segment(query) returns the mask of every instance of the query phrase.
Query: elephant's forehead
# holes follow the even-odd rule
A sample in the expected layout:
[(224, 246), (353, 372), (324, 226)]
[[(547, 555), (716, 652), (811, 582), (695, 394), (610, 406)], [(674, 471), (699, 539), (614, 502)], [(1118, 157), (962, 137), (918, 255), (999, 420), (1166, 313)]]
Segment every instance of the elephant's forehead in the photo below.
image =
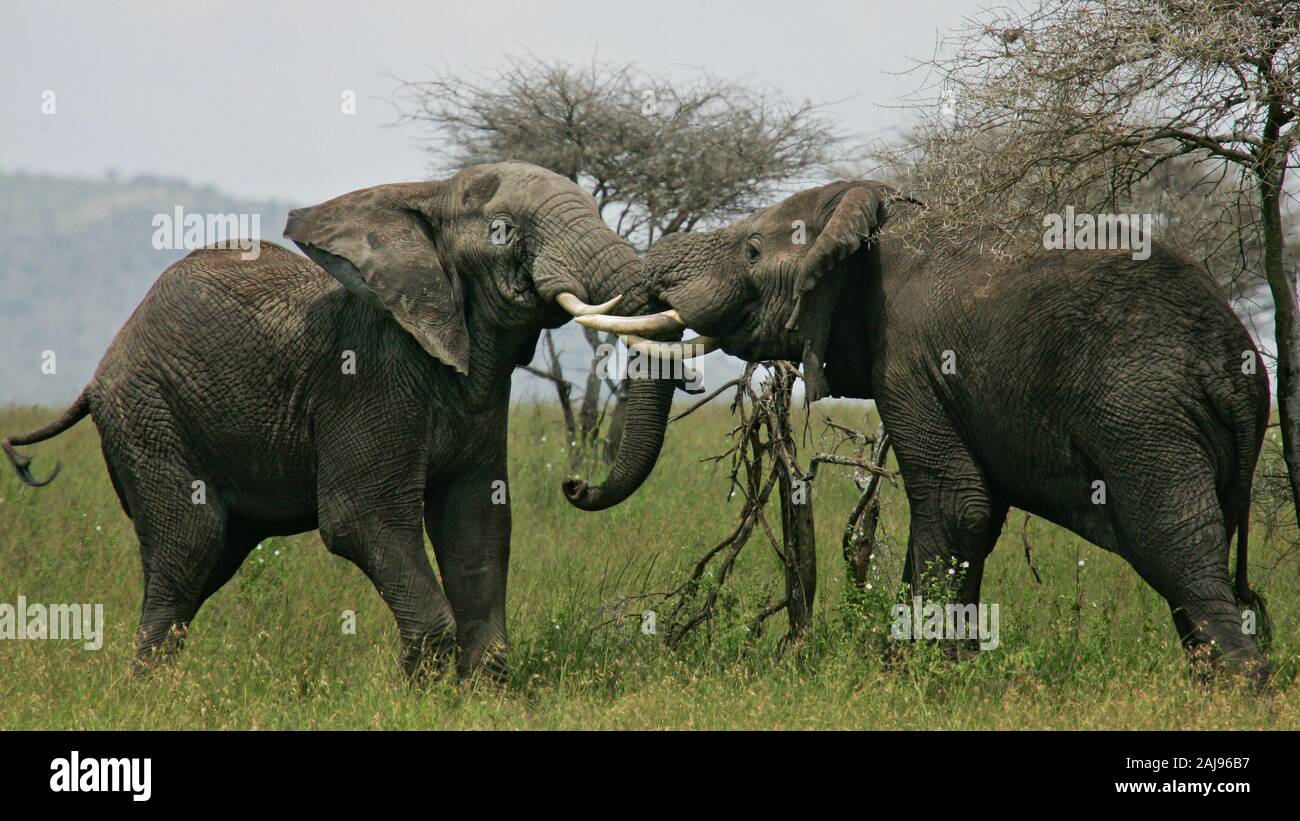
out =
[(775, 221), (782, 227), (787, 227), (789, 222), (796, 220), (810, 221), (815, 217), (819, 206), (823, 199), (824, 188), (815, 188), (799, 192), (791, 196), (755, 215), (756, 220), (765, 225), (768, 221)]
[[(802, 220), (809, 230), (819, 230), (829, 217), (838, 196), (855, 185), (855, 181), (845, 181), (841, 180), (821, 186), (804, 190), (792, 195), (755, 215), (754, 218), (762, 228), (786, 229), (796, 220)], [(776, 225), (768, 225), (769, 221)]]
[(578, 188), (573, 182), (551, 170), (522, 161), (507, 161), (499, 163), (487, 164), (475, 167), (473, 171), (480, 173), (495, 173), (501, 178), (503, 187), (508, 187), (516, 189), (535, 187), (553, 187), (560, 186)]
[(571, 193), (587, 200), (595, 212), (595, 202), (588, 193), (575, 183), (567, 178), (548, 169), (525, 162), (508, 161), (476, 167), (482, 171), (497, 174), (501, 181), (495, 199), (505, 198), (535, 202), (548, 197), (563, 193)]
[(496, 163), (486, 164), (481, 168), (493, 172), (523, 178), (536, 178), (541, 179), (545, 178), (564, 179), (556, 173), (540, 166), (528, 162), (516, 160), (508, 160)]

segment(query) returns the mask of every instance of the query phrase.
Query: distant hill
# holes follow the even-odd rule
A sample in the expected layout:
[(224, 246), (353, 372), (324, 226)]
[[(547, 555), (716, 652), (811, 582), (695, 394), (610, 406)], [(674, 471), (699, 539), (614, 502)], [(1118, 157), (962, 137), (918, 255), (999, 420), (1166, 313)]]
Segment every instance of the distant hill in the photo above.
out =
[[(162, 271), (189, 251), (154, 247), (157, 215), (173, 216), (178, 206), (187, 214), (258, 214), (261, 239), (292, 246), (280, 237), (290, 208), (308, 203), (244, 199), (178, 179), (145, 176), (122, 181), (111, 175), (95, 179), (0, 171), (0, 351), (0, 404), (61, 404), (73, 399), (90, 378), (108, 344)], [(577, 325), (569, 323), (555, 335), (567, 376), (581, 387), (591, 355)], [(740, 362), (714, 353), (706, 362), (707, 385), (716, 385), (739, 374)], [(551, 384), (517, 370), (514, 398), (554, 398)], [(54, 351), (56, 368), (53, 374), (42, 373), (43, 352)]]
[[(0, 403), (60, 403), (73, 399), (89, 379), (109, 342), (162, 271), (189, 251), (182, 249), (154, 249), (155, 215), (173, 215), (178, 205), (186, 213), (259, 215), (261, 238), (278, 242), (290, 205), (282, 202), (236, 198), (209, 186), (196, 186), (182, 180), (145, 176), (123, 181), (110, 176), (92, 179), (0, 171), (0, 324), (4, 354), (0, 359)], [(55, 352), (55, 374), (42, 374), (42, 354), (46, 350)]]

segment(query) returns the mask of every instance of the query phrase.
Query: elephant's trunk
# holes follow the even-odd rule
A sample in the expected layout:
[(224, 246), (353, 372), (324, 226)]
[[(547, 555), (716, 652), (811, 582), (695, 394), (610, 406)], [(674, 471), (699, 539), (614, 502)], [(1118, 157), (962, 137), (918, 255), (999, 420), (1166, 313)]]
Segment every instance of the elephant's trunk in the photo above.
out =
[(605, 509), (620, 503), (637, 490), (649, 475), (657, 461), (662, 445), (676, 382), (671, 379), (629, 377), (627, 381), (626, 426), (610, 474), (603, 484), (592, 486), (581, 480), (567, 478), (562, 485), (566, 500), (580, 509), (592, 511)]
[[(676, 383), (675, 379), (630, 375), (625, 378), (625, 426), (610, 473), (604, 483), (595, 486), (574, 478), (563, 482), (564, 495), (570, 503), (583, 510), (602, 510), (620, 503), (636, 491), (653, 470), (661, 449)], [(622, 315), (638, 315), (650, 309), (651, 301), (643, 273), (643, 263), (626, 243), (618, 242), (595, 248), (583, 248), (584, 253), (572, 255), (585, 260), (587, 302), (601, 302), (622, 294), (622, 300), (615, 313)]]

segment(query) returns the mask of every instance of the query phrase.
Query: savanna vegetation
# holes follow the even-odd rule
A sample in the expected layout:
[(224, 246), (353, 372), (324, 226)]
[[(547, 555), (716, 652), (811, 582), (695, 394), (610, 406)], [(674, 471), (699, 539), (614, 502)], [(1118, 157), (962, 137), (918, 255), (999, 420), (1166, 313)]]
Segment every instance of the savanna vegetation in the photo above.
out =
[[(0, 727), (26, 728), (1300, 728), (1300, 691), (1297, 687), (1300, 556), (1286, 550), (1290, 536), (1256, 521), (1251, 542), (1252, 582), (1266, 594), (1275, 631), (1271, 656), (1278, 672), (1272, 690), (1261, 694), (1230, 680), (1208, 682), (1187, 667), (1164, 602), (1122, 561), (1049, 524), (1013, 511), (986, 573), (983, 600), (1001, 605), (1000, 647), (955, 664), (933, 645), (910, 644), (887, 660), (883, 651), (906, 538), (907, 507), (901, 486), (883, 485), (880, 549), (869, 588), (859, 593), (848, 581), (839, 547), (843, 524), (859, 494), (844, 467), (822, 464), (813, 486), (820, 571), (813, 627), (804, 643), (789, 645), (778, 617), (756, 636), (754, 616), (780, 592), (780, 564), (764, 539), (756, 538), (741, 552), (713, 617), (674, 648), (664, 646), (675, 604), (661, 595), (679, 587), (698, 558), (736, 526), (740, 496), (729, 499), (727, 462), (700, 461), (726, 449), (733, 419), (721, 401), (672, 424), (661, 464), (641, 492), (622, 505), (597, 515), (573, 510), (558, 491), (568, 460), (558, 408), (551, 404), (520, 404), (512, 419), (510, 467), (515, 521), (509, 600), (512, 669), (508, 686), (456, 685), (453, 677), (413, 691), (399, 671), (396, 626), (374, 588), (352, 564), (328, 554), (315, 533), (267, 541), (199, 614), (177, 664), (141, 678), (129, 674), (142, 585), (135, 534), (113, 495), (90, 423), (31, 450), (47, 468), (61, 459), (64, 471), (49, 488), (27, 488), (9, 471), (0, 472), (0, 602), (98, 602), (105, 606), (104, 646), (89, 652), (76, 641), (0, 641)], [(791, 419), (803, 453), (834, 448), (841, 438), (824, 420), (873, 429), (861, 404), (820, 405)], [(0, 412), (0, 431), (28, 430), (51, 418), (52, 409), (10, 407)], [(1281, 457), (1260, 464), (1266, 494)], [(356, 635), (344, 633), (344, 611), (356, 612)], [(645, 610), (655, 610), (655, 634), (643, 632)], [(1269, 518), (1269, 501), (1256, 503), (1257, 519)]]

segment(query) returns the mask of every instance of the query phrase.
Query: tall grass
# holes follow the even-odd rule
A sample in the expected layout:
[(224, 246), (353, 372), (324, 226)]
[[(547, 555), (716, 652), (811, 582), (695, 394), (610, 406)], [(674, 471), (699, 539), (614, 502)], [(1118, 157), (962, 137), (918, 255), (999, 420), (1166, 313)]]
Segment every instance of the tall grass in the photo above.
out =
[[(38, 458), (38, 475), (61, 459), (64, 471), (48, 489), (24, 488), (5, 464), (0, 468), (0, 602), (100, 602), (106, 609), (103, 649), (88, 652), (74, 641), (0, 641), (0, 728), (548, 728), (552, 727), (1151, 728), (1300, 727), (1300, 689), (1290, 683), (1297, 669), (1298, 560), (1259, 533), (1252, 541), (1252, 579), (1267, 594), (1277, 634), (1271, 656), (1279, 672), (1277, 688), (1262, 696), (1230, 681), (1207, 684), (1187, 670), (1165, 603), (1123, 561), (1054, 526), (1013, 511), (985, 575), (984, 599), (1001, 606), (1001, 648), (957, 664), (923, 643), (887, 662), (881, 651), (907, 534), (907, 506), (901, 487), (887, 486), (882, 494), (884, 545), (871, 591), (847, 591), (838, 541), (856, 491), (843, 473), (824, 465), (814, 490), (820, 560), (816, 630), (803, 648), (780, 649), (784, 616), (771, 618), (762, 637), (749, 629), (754, 612), (781, 590), (778, 561), (758, 534), (744, 550), (715, 619), (675, 651), (641, 629), (641, 610), (668, 611), (657, 595), (678, 585), (694, 560), (734, 527), (740, 499), (729, 500), (725, 470), (700, 459), (722, 451), (730, 420), (724, 408), (707, 408), (672, 426), (659, 468), (636, 497), (596, 515), (571, 509), (558, 491), (569, 460), (553, 407), (521, 405), (512, 419), (510, 458), (514, 529), (509, 600), (512, 674), (505, 689), (441, 682), (414, 692), (398, 672), (396, 627), (377, 593), (354, 566), (327, 553), (315, 533), (267, 541), (199, 614), (177, 664), (143, 679), (128, 674), (142, 585), (137, 544), (106, 477), (93, 424), (84, 423), (51, 442), (25, 449)], [(822, 416), (860, 423), (860, 406), (814, 407), (803, 452), (831, 446), (821, 440)], [(50, 409), (12, 408), (0, 411), (0, 434), (31, 429), (53, 417)], [(1042, 584), (1036, 583), (1023, 555), (1027, 537)], [(356, 612), (356, 635), (341, 630), (347, 610)]]

